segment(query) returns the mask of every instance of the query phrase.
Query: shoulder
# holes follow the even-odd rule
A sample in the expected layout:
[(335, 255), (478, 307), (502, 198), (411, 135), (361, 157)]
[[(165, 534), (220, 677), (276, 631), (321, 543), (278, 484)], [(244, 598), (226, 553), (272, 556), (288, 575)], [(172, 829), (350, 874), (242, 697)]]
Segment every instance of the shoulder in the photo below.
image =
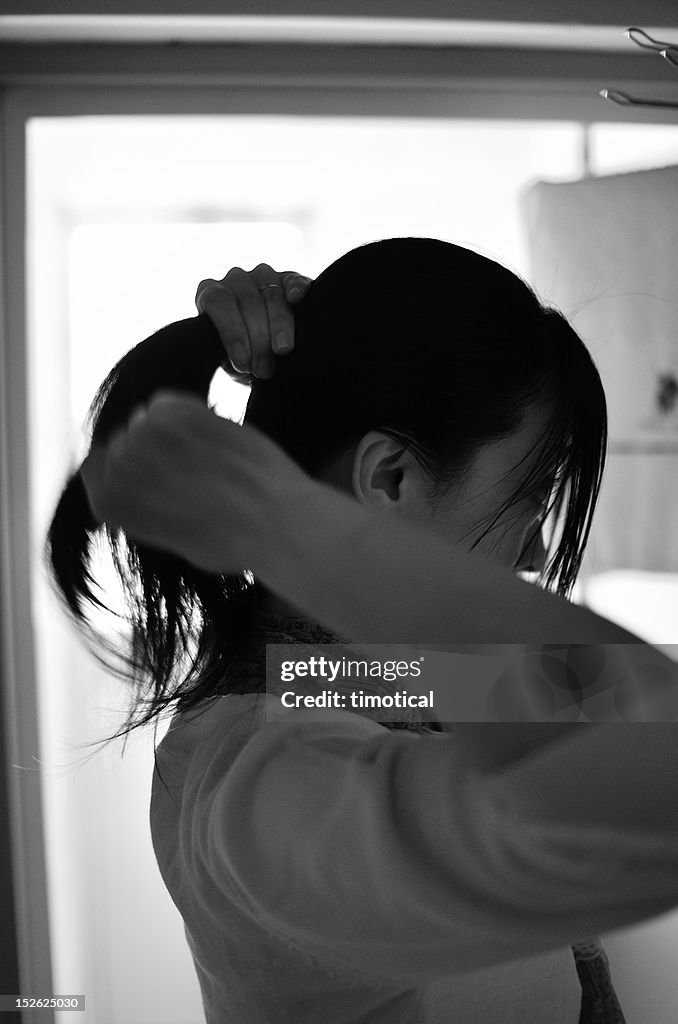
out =
[(392, 747), (410, 746), (419, 737), (406, 733), (393, 733), (366, 717), (342, 710), (325, 710), (321, 716), (316, 710), (295, 709), (284, 715), (267, 718), (241, 749), (220, 783), (212, 807), (210, 826), (211, 839), (228, 859), (240, 860), (261, 857), (267, 859), (304, 836), (312, 835), (337, 803), (351, 804), (357, 813), (360, 793), (364, 793), (366, 779), (388, 771), (383, 761)]

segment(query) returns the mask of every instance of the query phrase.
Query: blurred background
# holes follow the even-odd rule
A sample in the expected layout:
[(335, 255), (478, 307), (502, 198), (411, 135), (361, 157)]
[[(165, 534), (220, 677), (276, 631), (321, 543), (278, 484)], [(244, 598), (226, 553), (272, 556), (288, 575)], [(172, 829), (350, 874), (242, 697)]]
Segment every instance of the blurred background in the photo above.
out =
[[(458, 5), (451, 19), (442, 0), (417, 6), (393, 1), (365, 19), (354, 4), (335, 3), (324, 17), (310, 4), (123, 4), (114, 18), (100, 4), (25, 4), (0, 18), (3, 139), (2, 489), (3, 805), (9, 826), (3, 857), (3, 992), (84, 993), (89, 1024), (200, 1024), (203, 1009), (181, 922), (156, 869), (148, 822), (154, 736), (149, 731), (94, 754), (83, 746), (118, 729), (126, 715), (126, 690), (85, 652), (50, 591), (41, 557), (45, 531), (65, 475), (82, 452), (84, 417), (97, 386), (120, 355), (161, 325), (192, 314), (197, 282), (262, 262), (314, 276), (345, 251), (365, 241), (396, 235), (431, 235), (471, 247), (509, 266), (570, 317), (599, 364), (611, 408), (608, 474), (576, 598), (670, 652), (678, 642), (678, 323), (674, 284), (678, 260), (678, 75), (658, 53), (640, 50), (623, 36), (634, 10), (626, 4), (544, 4), (538, 21), (527, 3)], [(628, 1024), (674, 1024), (677, 1001), (678, 914), (603, 938)], [(219, 374), (211, 395), (222, 415), (241, 417), (248, 391)], [(668, 4), (643, 4), (644, 27), (678, 44), (678, 18)], [(661, 104), (618, 107), (597, 96), (602, 87), (614, 87)], [(49, 1011), (25, 1011), (23, 1021), (48, 1021)]]

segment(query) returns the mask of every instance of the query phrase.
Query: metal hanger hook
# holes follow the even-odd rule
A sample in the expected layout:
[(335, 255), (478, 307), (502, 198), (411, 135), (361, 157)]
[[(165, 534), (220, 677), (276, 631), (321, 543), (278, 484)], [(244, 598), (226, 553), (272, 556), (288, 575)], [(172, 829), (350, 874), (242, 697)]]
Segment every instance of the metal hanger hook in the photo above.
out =
[(622, 106), (652, 107), (676, 110), (678, 107), (678, 101), (670, 101), (648, 98), (633, 97), (624, 92), (607, 88), (599, 90), (599, 95), (603, 98), (616, 104)]
[(661, 57), (667, 61), (673, 68), (678, 68), (678, 48), (674, 45), (660, 51)]
[[(660, 41), (655, 39), (642, 29), (638, 27), (630, 27), (625, 31), (626, 36), (633, 42), (640, 47), (655, 51), (660, 51), (674, 48), (675, 44)], [(643, 37), (646, 41), (641, 41), (637, 36)]]

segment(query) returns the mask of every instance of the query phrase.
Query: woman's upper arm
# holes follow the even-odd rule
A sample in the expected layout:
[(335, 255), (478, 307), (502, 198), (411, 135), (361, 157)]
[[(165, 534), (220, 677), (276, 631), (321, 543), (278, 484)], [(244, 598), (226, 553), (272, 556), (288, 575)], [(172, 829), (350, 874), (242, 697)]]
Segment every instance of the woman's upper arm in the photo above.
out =
[[(243, 750), (217, 794), (210, 821), (211, 858), (238, 887), (265, 927), (329, 962), (373, 975), (412, 983), (540, 954), (586, 937), (663, 912), (678, 903), (678, 832), (658, 825), (651, 835), (607, 818), (601, 805), (599, 822), (576, 820), (543, 813), (543, 797), (548, 788), (578, 777), (578, 763), (567, 756), (569, 738), (493, 774), (478, 771), (452, 739), (387, 732), (350, 714), (322, 725), (309, 718), (265, 727)], [(579, 777), (583, 800), (591, 792), (588, 762)], [(531, 804), (530, 787), (534, 778), (542, 779), (536, 801)], [(591, 759), (591, 750), (578, 735), (576, 751)]]

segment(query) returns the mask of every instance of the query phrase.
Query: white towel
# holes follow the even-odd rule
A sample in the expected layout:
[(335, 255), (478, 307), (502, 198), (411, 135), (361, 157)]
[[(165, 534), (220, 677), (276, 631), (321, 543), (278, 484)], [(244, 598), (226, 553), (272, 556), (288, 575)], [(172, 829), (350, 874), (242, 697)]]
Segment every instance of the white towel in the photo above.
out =
[(560, 308), (586, 343), (600, 371), (609, 404), (610, 454), (583, 575), (619, 568), (678, 571), (678, 392), (678, 324), (678, 166), (582, 180), (571, 183), (537, 183), (523, 195), (523, 211), (528, 233), (532, 267), (532, 282), (543, 300)]

